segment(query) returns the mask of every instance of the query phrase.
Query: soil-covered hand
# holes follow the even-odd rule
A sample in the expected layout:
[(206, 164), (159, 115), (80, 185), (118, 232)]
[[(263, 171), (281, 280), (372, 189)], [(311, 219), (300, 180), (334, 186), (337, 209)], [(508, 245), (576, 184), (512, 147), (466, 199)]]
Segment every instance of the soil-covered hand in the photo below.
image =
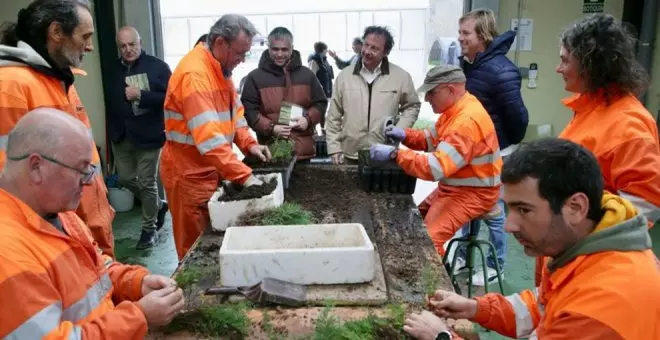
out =
[(405, 320), (403, 330), (415, 338), (421, 340), (435, 340), (440, 332), (449, 330), (444, 320), (430, 312), (425, 310), (420, 313), (413, 313)]
[(255, 145), (250, 148), (249, 153), (250, 155), (254, 156), (263, 162), (267, 162), (271, 160), (272, 157), (270, 151), (267, 146), (261, 145)]
[(298, 117), (291, 120), (295, 123), (294, 124), (292, 127), (292, 129), (303, 131), (307, 130), (309, 126), (309, 123), (306, 117)]
[(183, 291), (175, 286), (170, 286), (159, 290), (152, 291), (137, 302), (144, 314), (149, 326), (162, 326), (167, 324), (184, 308), (184, 302)]
[(243, 185), (243, 186), (247, 188), (247, 187), (256, 186), (260, 186), (264, 184), (264, 182), (255, 176), (253, 175), (251, 175), (248, 179)]
[(285, 125), (275, 125), (273, 128), (273, 133), (276, 137), (285, 139), (289, 137), (291, 132), (291, 126)]
[(332, 163), (336, 165), (343, 164), (344, 162), (344, 157), (342, 153), (340, 152), (341, 153), (336, 153), (331, 155), (332, 161)]
[(171, 286), (176, 286), (176, 281), (168, 277), (160, 275), (151, 274), (144, 277), (141, 290), (142, 292), (142, 296), (145, 296), (153, 291), (165, 288)]
[(430, 299), (429, 304), (433, 312), (437, 315), (441, 317), (455, 319), (472, 319), (476, 316), (477, 310), (477, 301), (473, 299), (469, 299), (455, 293), (441, 290), (437, 290), (434, 295)]

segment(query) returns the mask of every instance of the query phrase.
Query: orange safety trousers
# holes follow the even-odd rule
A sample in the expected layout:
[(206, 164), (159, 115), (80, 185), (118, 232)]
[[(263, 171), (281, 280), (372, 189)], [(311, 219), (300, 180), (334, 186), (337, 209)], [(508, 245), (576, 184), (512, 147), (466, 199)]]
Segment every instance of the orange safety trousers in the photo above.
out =
[(444, 246), (453, 236), (457, 231), (467, 223), (484, 215), (490, 211), (497, 203), (500, 191), (495, 188), (494, 195), (483, 194), (484, 188), (456, 187), (449, 187), (440, 185), (419, 204), (418, 208), (421, 215), (427, 228), (427, 231), (439, 255), (444, 257), (445, 253)]
[(173, 233), (178, 258), (180, 262), (201, 234), (211, 224), (207, 205), (209, 200), (218, 187), (220, 178), (216, 169), (212, 166), (186, 169), (182, 171), (177, 169), (176, 154), (187, 146), (174, 145), (171, 141), (166, 143), (161, 156), (160, 172), (167, 198), (172, 219)]

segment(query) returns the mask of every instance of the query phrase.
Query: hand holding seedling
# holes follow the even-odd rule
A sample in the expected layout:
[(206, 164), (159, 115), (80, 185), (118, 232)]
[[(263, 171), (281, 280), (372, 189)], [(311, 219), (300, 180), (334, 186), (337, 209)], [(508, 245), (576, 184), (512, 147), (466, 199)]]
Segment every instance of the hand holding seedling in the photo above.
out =
[(292, 127), (288, 125), (275, 125), (273, 128), (273, 133), (276, 137), (281, 138), (287, 138), (290, 136), (291, 130)]
[(147, 295), (153, 291), (165, 288), (171, 286), (176, 286), (176, 281), (166, 276), (158, 275), (151, 274), (144, 277), (141, 290), (143, 296)]
[(403, 330), (418, 340), (435, 340), (440, 332), (449, 330), (444, 320), (430, 312), (425, 310), (420, 313), (413, 313), (405, 320)]
[(477, 312), (477, 301), (473, 299), (469, 299), (455, 293), (441, 290), (437, 290), (433, 296), (429, 299), (429, 306), (432, 312), (441, 317), (455, 319), (471, 319), (475, 317)]
[(292, 125), (292, 129), (300, 130), (301, 131), (306, 131), (309, 126), (309, 124), (307, 118), (303, 117), (295, 117), (297, 118), (293, 118), (292, 121), (294, 124)]
[(153, 291), (146, 295), (137, 302), (143, 312), (149, 326), (162, 326), (167, 324), (184, 308), (184, 302), (183, 291), (175, 285)]
[(249, 153), (251, 155), (256, 157), (263, 162), (267, 162), (271, 160), (272, 156), (268, 147), (263, 145), (255, 145), (250, 148)]

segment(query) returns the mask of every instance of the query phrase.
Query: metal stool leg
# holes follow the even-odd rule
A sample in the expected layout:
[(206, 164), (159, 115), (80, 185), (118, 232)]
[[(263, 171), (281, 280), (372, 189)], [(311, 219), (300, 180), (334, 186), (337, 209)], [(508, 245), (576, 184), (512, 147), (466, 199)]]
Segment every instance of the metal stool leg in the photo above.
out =
[(446, 252), (442, 259), (444, 265), (451, 282), (456, 293), (460, 295), (461, 294), (461, 290), (455, 275), (454, 274), (454, 270), (456, 263), (457, 258), (455, 255), (450, 264), (448, 260), (448, 256), (450, 253), (454, 245), (456, 245), (456, 252), (467, 242), (467, 238), (457, 238), (449, 241)]
[(477, 246), (477, 240), (480, 220), (474, 220), (469, 222), (469, 229), (467, 249), (466, 256), (466, 266), (468, 269), (468, 298), (471, 298), (472, 294), (472, 279), (474, 267), (474, 247)]
[(501, 275), (501, 270), (497, 256), (496, 250), (494, 246), (491, 242), (486, 241), (482, 241), (489, 249), (489, 251), (493, 258), (495, 264), (495, 268), (497, 276), (497, 279), (501, 295), (502, 294), (504, 294), (503, 287), (503, 285)]

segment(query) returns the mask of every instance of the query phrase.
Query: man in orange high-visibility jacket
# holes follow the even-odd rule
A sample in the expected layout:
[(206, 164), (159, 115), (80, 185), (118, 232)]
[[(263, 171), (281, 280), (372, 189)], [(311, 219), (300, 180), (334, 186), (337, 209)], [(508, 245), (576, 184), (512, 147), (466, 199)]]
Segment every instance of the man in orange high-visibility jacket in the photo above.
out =
[(636, 97), (647, 88), (648, 74), (635, 57), (634, 39), (617, 19), (606, 13), (584, 19), (565, 31), (562, 35), (560, 53), (561, 60), (556, 70), (561, 74), (565, 82), (565, 89), (577, 95), (563, 100), (564, 104), (574, 112), (574, 116), (559, 136), (583, 145), (595, 154), (604, 176), (606, 190), (626, 198), (652, 223), (660, 220), (660, 146), (657, 127), (653, 117)]
[(67, 113), (50, 108), (40, 108), (24, 115), (8, 136), (7, 159), (0, 181), (0, 291), (0, 339), (144, 339), (148, 327), (167, 324), (184, 306), (183, 294), (172, 279), (157, 275), (150, 275), (144, 267), (119, 264), (98, 249), (85, 225), (72, 210), (79, 204), (84, 187), (90, 184), (96, 175), (92, 158), (93, 144), (85, 126)]
[[(660, 339), (660, 269), (652, 250), (646, 220), (628, 200), (604, 191), (604, 184), (597, 160), (587, 149), (575, 143), (557, 138), (549, 138), (524, 144), (505, 161), (502, 176), (504, 199), (510, 210), (505, 228), (521, 243), (527, 256), (544, 257), (542, 279), (538, 288), (507, 296), (493, 293), (472, 300), (450, 292), (437, 291), (430, 300), (430, 310), (442, 318), (468, 319), (508, 337), (552, 340), (575, 339), (593, 340), (610, 339)], [(448, 331), (443, 320), (430, 313), (412, 314), (405, 322), (404, 330), (419, 339), (443, 339), (437, 334)]]
[[(91, 134), (91, 127), (87, 114), (73, 85), (74, 77), (71, 69), (80, 65), (84, 54), (92, 50), (92, 36), (94, 29), (89, 6), (83, 1), (70, 1), (58, 2), (39, 0), (19, 12), (17, 25), (8, 26), (4, 32), (0, 32), (1, 39), (0, 44), (0, 170), (5, 161), (5, 151), (7, 135), (24, 113), (38, 107), (51, 107), (67, 112), (84, 123)], [(76, 212), (89, 228), (95, 240), (106, 255), (114, 257), (114, 241), (112, 231), (112, 222), (115, 213), (108, 201), (106, 188), (102, 176), (96, 176), (90, 186), (85, 186), (81, 203)], [(94, 145), (92, 155), (97, 171), (101, 174), (100, 158)], [(53, 25), (64, 28), (52, 31), (48, 28)], [(50, 26), (42, 24), (43, 20), (51, 22)], [(40, 35), (31, 37), (32, 33)], [(75, 70), (79, 74), (83, 71)], [(63, 23), (65, 17), (67, 22)]]
[[(498, 201), (502, 160), (500, 156), (496, 131), (490, 117), (476, 97), (466, 92), (465, 87), (466, 77), (458, 66), (438, 66), (429, 71), (423, 84), (418, 91), (425, 92), (425, 100), (430, 103), (434, 111), (442, 114), (433, 128), (422, 131), (413, 129), (403, 129), (390, 125), (385, 128), (385, 136), (400, 141), (411, 150), (400, 149), (390, 145), (378, 144), (371, 147), (370, 155), (373, 160), (382, 161), (394, 159), (405, 172), (418, 178), (430, 181), (438, 181), (438, 187), (419, 205), (419, 210), (423, 217), (429, 234), (439, 254), (444, 255), (445, 251), (443, 245), (465, 224), (484, 215), (493, 209)], [(426, 153), (418, 153), (412, 150), (422, 150)]]
[(206, 43), (200, 43), (179, 62), (170, 79), (165, 101), (165, 119), (166, 141), (161, 158), (161, 176), (168, 200), (173, 222), (173, 231), (178, 257), (180, 261), (209, 223), (207, 202), (217, 189), (220, 179), (242, 186), (263, 185), (261, 181), (252, 174), (252, 170), (238, 159), (231, 149), (234, 141), (244, 154), (251, 154), (265, 161), (270, 160), (270, 153), (266, 147), (258, 144), (249, 131), (242, 107), (230, 77), (231, 72), (245, 57), (251, 46), (251, 40), (257, 30), (244, 16), (230, 14), (223, 16), (212, 26)]

